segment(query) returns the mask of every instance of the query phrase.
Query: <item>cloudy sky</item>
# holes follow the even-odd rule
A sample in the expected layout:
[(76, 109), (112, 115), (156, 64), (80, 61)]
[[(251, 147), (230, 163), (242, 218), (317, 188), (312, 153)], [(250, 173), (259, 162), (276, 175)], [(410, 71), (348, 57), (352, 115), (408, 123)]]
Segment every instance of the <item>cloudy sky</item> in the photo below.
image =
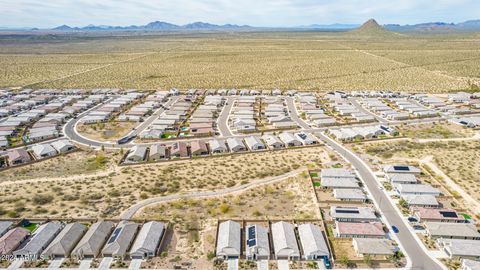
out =
[(231, 23), (236, 24), (246, 24), (256, 26), (293, 26), (313, 24), (348, 23), (360, 23), (372, 17), (376, 19), (382, 24), (392, 23), (407, 24), (436, 21), (458, 22), (470, 19), (480, 19), (480, 0), (328, 0), (175, 0), (0, 0), (0, 27), (32, 27), (49, 28), (64, 24), (72, 26), (84, 26), (89, 24), (102, 25), (139, 25), (158, 20), (179, 24), (184, 24), (196, 21), (201, 21), (219, 24)]

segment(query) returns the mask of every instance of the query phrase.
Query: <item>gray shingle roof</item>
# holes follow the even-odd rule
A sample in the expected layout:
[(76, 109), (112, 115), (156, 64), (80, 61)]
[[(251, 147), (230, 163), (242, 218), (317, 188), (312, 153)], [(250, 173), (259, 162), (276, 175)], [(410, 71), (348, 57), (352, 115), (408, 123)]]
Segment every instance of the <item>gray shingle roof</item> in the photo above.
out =
[(229, 220), (230, 221), (225, 221), (219, 224), (216, 254), (218, 256), (240, 256), (240, 249), (241, 245), (240, 240), (241, 235), (240, 234), (240, 224), (237, 222)]
[(112, 231), (114, 227), (114, 223), (110, 221), (100, 221), (90, 226), (89, 230), (87, 232), (74, 249), (72, 253), (75, 257), (81, 258), (84, 256), (91, 256), (96, 257), (99, 253), (104, 244)]
[(272, 227), (272, 233), (274, 249), (276, 256), (300, 256), (297, 242), (294, 231), (294, 228), (292, 224), (282, 221), (272, 224), (271, 229)]
[(302, 224), (298, 226), (298, 231), (303, 250), (304, 255), (305, 257), (317, 255), (315, 256), (330, 256), (330, 253), (327, 244), (323, 235), (319, 227), (315, 225), (311, 224)]
[(41, 225), (38, 228), (32, 235), (32, 236), (23, 243), (20, 248), (12, 253), (16, 256), (39, 256), (40, 254), (49, 244), (56, 236), (60, 231), (62, 227), (62, 223), (52, 221)]
[(85, 225), (78, 223), (69, 223), (64, 228), (45, 250), (43, 254), (47, 256), (62, 256), (66, 257), (70, 255), (71, 252), (76, 245), (80, 240), (85, 232), (87, 231), (87, 227)]
[(9, 221), (0, 221), (0, 236), (4, 235), (9, 229), (13, 224), (13, 222)]
[(146, 253), (155, 253), (157, 248), (159, 244), (164, 231), (164, 224), (160, 222), (155, 221), (151, 221), (144, 224), (141, 229), (130, 251), (130, 256), (142, 256)]
[(129, 248), (135, 236), (139, 226), (137, 223), (126, 221), (121, 221), (118, 225), (114, 230), (112, 234), (102, 250), (102, 254), (105, 256), (118, 256), (122, 257), (126, 255)]

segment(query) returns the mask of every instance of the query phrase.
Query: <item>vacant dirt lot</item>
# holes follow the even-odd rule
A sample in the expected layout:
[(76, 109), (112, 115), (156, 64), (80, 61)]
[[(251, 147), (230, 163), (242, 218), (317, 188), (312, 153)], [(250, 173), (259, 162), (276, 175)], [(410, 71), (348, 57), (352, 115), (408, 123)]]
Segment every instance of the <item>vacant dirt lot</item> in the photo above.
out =
[[(123, 167), (117, 167), (109, 163), (119, 159), (120, 155), (104, 154), (100, 153), (87, 155), (79, 153), (79, 158), (84, 155), (79, 161), (67, 156), (60, 162), (54, 158), (48, 163), (41, 163), (5, 171), (1, 180), (13, 181), (16, 177), (16, 172), (22, 172), (22, 180), (4, 185), (0, 185), (0, 215), (14, 217), (18, 216), (57, 217), (115, 217), (128, 207), (140, 200), (152, 197), (173, 194), (184, 191), (209, 190), (225, 188), (247, 183), (252, 180), (271, 176), (280, 175), (303, 166), (313, 167), (330, 161), (330, 157), (324, 148), (319, 147), (272, 152), (255, 153), (221, 157), (188, 160), (182, 161)], [(88, 171), (74, 168), (78, 164), (86, 163), (91, 157), (97, 169)], [(98, 161), (98, 156), (102, 156), (102, 162)]]
[(472, 129), (465, 128), (455, 124), (447, 123), (440, 124), (434, 123), (423, 123), (425, 124), (405, 125), (399, 128), (399, 132), (404, 136), (414, 139), (442, 139), (455, 138), (470, 137), (474, 135)]
[(95, 124), (87, 124), (89, 125), (82, 124), (77, 127), (77, 131), (84, 136), (96, 140), (115, 140), (120, 138), (128, 134), (132, 129), (139, 124), (135, 122), (126, 122), (108, 121), (110, 122)]

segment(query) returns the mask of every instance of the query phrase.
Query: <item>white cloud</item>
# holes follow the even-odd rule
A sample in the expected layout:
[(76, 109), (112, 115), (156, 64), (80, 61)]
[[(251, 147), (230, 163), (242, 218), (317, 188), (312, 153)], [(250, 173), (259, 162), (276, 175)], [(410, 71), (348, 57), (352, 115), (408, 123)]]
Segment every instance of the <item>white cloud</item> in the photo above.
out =
[(227, 23), (244, 24), (259, 26), (291, 26), (318, 23), (360, 23), (371, 17), (375, 18), (381, 23), (413, 23), (433, 21), (460, 21), (480, 17), (480, 1), (476, 0), (399, 0), (394, 3), (390, 0), (273, 0), (178, 0), (174, 1), (162, 0), (139, 1), (131, 0), (52, 0), (48, 1), (30, 0), (0, 0), (0, 26), (45, 27), (52, 27), (62, 24), (81, 26), (89, 24), (128, 25), (134, 24), (139, 25), (158, 20), (181, 24), (197, 21), (202, 21), (221, 24)]

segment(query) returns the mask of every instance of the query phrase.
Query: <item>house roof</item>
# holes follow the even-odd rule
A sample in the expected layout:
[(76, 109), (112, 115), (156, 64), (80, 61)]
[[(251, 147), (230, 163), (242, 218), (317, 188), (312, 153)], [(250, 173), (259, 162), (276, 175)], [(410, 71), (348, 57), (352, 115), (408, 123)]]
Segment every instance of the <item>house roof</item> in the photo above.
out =
[(420, 194), (420, 193), (435, 194), (440, 193), (440, 191), (432, 186), (427, 184), (400, 184), (397, 186), (397, 190), (401, 193), (411, 193)]
[(431, 195), (402, 195), (402, 198), (410, 205), (421, 205), (438, 206), (439, 204), (435, 196)]
[(239, 256), (241, 248), (240, 237), (241, 237), (240, 224), (234, 221), (229, 220), (223, 222), (219, 224), (217, 242), (217, 247), (216, 251), (217, 255), (234, 256)]
[(165, 156), (166, 152), (166, 146), (158, 144), (150, 146), (150, 150), (149, 155), (150, 157), (156, 155)]
[(336, 222), (336, 227), (338, 232), (343, 235), (354, 235), (377, 236), (384, 236), (385, 234), (382, 223), (380, 222), (357, 223), (353, 222)]
[(231, 150), (244, 149), (245, 147), (243, 143), (240, 139), (236, 138), (228, 138), (227, 141), (227, 143), (229, 147)]
[(51, 143), (51, 144), (57, 151), (61, 151), (63, 148), (67, 147), (74, 147), (74, 146), (70, 141), (66, 140), (59, 140)]
[(387, 173), (401, 173), (420, 174), (421, 172), (422, 171), (418, 168), (414, 166), (406, 165), (400, 165), (396, 164), (398, 165), (388, 165), (384, 167), (384, 172)]
[(480, 261), (478, 261), (467, 259), (463, 259), (462, 264), (463, 269), (468, 270), (480, 270)]
[(21, 242), (31, 233), (26, 229), (18, 227), (17, 227), (12, 229), (7, 232), (1, 237), (0, 238), (0, 254), (7, 255), (5, 254), (10, 254), (15, 248), (21, 244)]
[(275, 223), (271, 226), (273, 241), (274, 250), (276, 255), (300, 256), (300, 254), (297, 242), (294, 231), (294, 228), (292, 224), (282, 221)]
[(465, 217), (461, 215), (458, 214), (456, 210), (441, 208), (443, 209), (437, 208), (416, 208), (414, 211), (417, 216), (421, 219), (438, 220), (445, 220), (460, 221), (464, 221)]
[(192, 141), (190, 145), (191, 147), (191, 152), (194, 153), (201, 151), (199, 152), (204, 152), (208, 151), (206, 143), (202, 140), (197, 140), (199, 141)]
[(380, 255), (390, 255), (394, 254), (397, 249), (392, 240), (387, 239), (365, 238), (353, 238), (354, 246), (356, 247), (357, 253), (361, 254)]
[(448, 250), (448, 253), (453, 256), (470, 257), (480, 257), (480, 241), (478, 240), (451, 239), (442, 239), (437, 240), (441, 246)]
[(66, 257), (70, 255), (71, 252), (75, 246), (82, 237), (85, 232), (87, 231), (87, 227), (85, 225), (78, 223), (71, 223), (66, 225), (63, 229), (44, 251), (43, 254), (49, 256), (53, 255), (64, 256)]
[(377, 217), (373, 208), (369, 207), (347, 207), (335, 206), (331, 206), (330, 213), (331, 217), (334, 219), (377, 219)]
[(151, 221), (144, 224), (141, 229), (130, 251), (130, 255), (136, 256), (136, 254), (141, 255), (145, 253), (155, 253), (157, 248), (159, 244), (164, 231), (165, 225), (161, 222)]
[(459, 223), (437, 222), (425, 222), (425, 226), (430, 235), (434, 236), (457, 237), (471, 237), (480, 238), (480, 234), (477, 229), (475, 225), (468, 223)]
[(258, 137), (254, 136), (250, 136), (248, 137), (244, 138), (245, 142), (249, 148), (264, 147), (264, 145)]
[(224, 141), (222, 140), (212, 139), (214, 140), (210, 140), (209, 143), (210, 149), (213, 151), (217, 150), (226, 151), (227, 149)]
[(273, 135), (265, 134), (267, 135), (263, 135), (262, 138), (266, 143), (267, 145), (271, 146), (276, 144), (280, 144), (283, 145), (284, 143), (278, 139), (279, 138)]
[(352, 171), (342, 168), (327, 168), (321, 170), (321, 177), (332, 178), (356, 178), (356, 176)]
[(8, 158), (10, 162), (21, 159), (24, 160), (31, 160), (30, 156), (26, 150), (25, 149), (17, 148), (19, 149), (15, 149), (7, 151)]
[(390, 173), (386, 175), (388, 179), (392, 182), (401, 183), (415, 183), (418, 181), (415, 175), (414, 174), (404, 173)]
[(13, 222), (9, 221), (0, 221), (0, 236), (4, 235), (9, 229), (13, 224)]
[(300, 239), (302, 245), (303, 253), (307, 256), (311, 255), (324, 256), (331, 256), (325, 239), (319, 227), (310, 223), (308, 224), (302, 224), (298, 226), (298, 231)]
[(100, 221), (91, 225), (89, 229), (84, 236), (77, 245), (73, 251), (77, 256), (82, 257), (83, 255), (92, 256), (97, 256), (99, 252), (104, 244), (107, 238), (112, 231), (114, 227), (114, 223), (110, 221)]
[(322, 177), (321, 180), (321, 186), (323, 187), (342, 188), (360, 188), (358, 181), (354, 178), (330, 178)]
[(129, 159), (134, 158), (138, 158), (143, 159), (145, 156), (147, 149), (148, 148), (144, 146), (134, 145), (130, 150), (130, 152), (127, 157)]
[(20, 248), (13, 252), (14, 256), (23, 255), (38, 255), (42, 252), (44, 247), (48, 245), (55, 237), (62, 228), (62, 224), (55, 221), (53, 221), (40, 225), (37, 229), (32, 235), (32, 236), (23, 243)]
[(55, 149), (49, 144), (39, 144), (32, 146), (32, 150), (37, 157), (42, 157), (40, 156), (55, 154), (57, 153)]
[(138, 224), (133, 222), (127, 221), (121, 221), (114, 230), (112, 234), (105, 245), (102, 251), (103, 255), (123, 256), (126, 254), (131, 242), (134, 238), (136, 233), (139, 226)]
[(260, 256), (270, 256), (270, 250), (268, 234), (268, 230), (264, 227), (255, 223), (254, 225), (250, 225), (246, 227), (245, 232), (246, 238), (245, 236), (246, 246), (246, 256), (253, 256), (254, 253)]
[(365, 193), (360, 189), (349, 189), (345, 188), (347, 189), (335, 189), (333, 192), (335, 198), (340, 199), (358, 199), (363, 200), (367, 199), (367, 197)]

